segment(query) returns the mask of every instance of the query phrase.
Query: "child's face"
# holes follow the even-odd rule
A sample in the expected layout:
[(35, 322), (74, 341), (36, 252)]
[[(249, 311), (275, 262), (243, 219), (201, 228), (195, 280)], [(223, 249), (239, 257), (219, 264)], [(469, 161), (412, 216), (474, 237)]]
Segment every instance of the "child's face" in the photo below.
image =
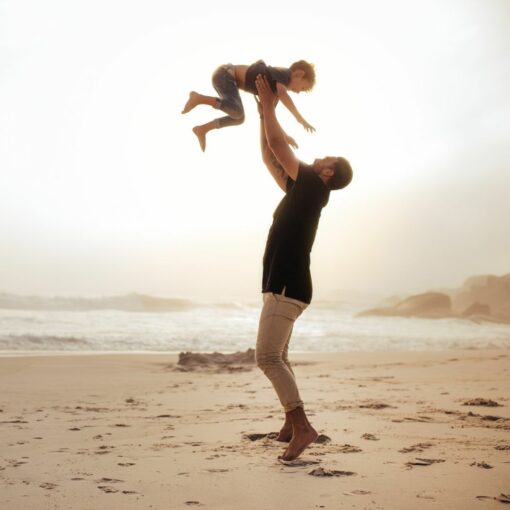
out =
[(310, 81), (304, 78), (302, 71), (298, 71), (293, 73), (288, 87), (289, 90), (296, 93), (309, 90), (311, 87)]

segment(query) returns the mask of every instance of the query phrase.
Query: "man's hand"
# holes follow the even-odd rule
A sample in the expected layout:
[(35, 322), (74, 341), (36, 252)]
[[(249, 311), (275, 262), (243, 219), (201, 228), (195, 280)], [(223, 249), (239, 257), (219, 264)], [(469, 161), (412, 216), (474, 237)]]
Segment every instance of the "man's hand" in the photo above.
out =
[(256, 78), (255, 82), (260, 102), (263, 108), (270, 106), (274, 107), (276, 103), (277, 96), (271, 89), (268, 82), (266, 77), (260, 74)]

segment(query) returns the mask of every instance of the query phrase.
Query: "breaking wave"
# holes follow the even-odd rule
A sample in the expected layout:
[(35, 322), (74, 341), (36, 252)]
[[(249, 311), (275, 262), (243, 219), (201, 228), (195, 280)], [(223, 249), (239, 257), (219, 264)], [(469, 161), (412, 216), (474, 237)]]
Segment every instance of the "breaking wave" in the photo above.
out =
[(15, 310), (39, 310), (82, 311), (105, 310), (114, 310), (132, 312), (170, 312), (190, 309), (201, 305), (190, 300), (173, 298), (165, 298), (135, 293), (125, 295), (95, 298), (75, 297), (57, 297), (23, 296), (1, 293), (0, 298), (0, 308)]

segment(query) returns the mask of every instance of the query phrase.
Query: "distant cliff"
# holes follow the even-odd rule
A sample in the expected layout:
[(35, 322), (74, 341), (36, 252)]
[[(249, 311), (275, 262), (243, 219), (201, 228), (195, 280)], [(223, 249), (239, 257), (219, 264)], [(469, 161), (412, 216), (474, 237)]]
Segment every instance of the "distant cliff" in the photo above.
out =
[(481, 321), (489, 321), (510, 324), (510, 273), (501, 277), (489, 275), (470, 277), (461, 288), (445, 292), (429, 292), (411, 296), (391, 306), (384, 306), (363, 311), (358, 316), (393, 316), (431, 318), (457, 318), (468, 319), (476, 322)]

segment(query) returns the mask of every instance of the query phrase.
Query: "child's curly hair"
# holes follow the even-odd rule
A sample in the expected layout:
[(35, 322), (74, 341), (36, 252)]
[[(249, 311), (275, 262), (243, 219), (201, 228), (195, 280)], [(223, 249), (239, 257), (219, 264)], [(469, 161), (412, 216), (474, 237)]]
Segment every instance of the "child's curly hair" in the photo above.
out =
[(314, 87), (316, 80), (315, 70), (314, 65), (304, 60), (299, 61), (295, 62), (290, 66), (290, 71), (301, 70), (304, 72), (304, 78), (311, 83), (309, 90), (310, 90)]

